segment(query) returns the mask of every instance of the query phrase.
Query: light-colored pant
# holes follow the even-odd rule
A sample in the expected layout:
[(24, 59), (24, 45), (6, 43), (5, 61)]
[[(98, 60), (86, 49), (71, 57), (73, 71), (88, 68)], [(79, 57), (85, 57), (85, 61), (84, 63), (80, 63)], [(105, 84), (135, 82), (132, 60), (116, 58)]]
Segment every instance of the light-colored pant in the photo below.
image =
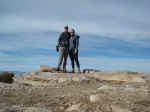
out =
[(59, 47), (59, 53), (58, 66), (59, 70), (61, 67), (63, 61), (63, 70), (66, 70), (67, 61), (68, 53), (68, 48), (66, 47)]

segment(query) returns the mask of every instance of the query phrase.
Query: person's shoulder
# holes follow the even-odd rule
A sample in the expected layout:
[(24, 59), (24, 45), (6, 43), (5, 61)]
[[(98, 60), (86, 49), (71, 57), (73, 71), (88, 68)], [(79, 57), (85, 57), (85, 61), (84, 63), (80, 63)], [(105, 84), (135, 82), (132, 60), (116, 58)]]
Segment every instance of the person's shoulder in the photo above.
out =
[(69, 35), (71, 34), (68, 32), (62, 32), (62, 34)]
[(60, 36), (64, 35), (64, 32), (62, 32), (61, 31)]
[(65, 32), (60, 33), (63, 34), (65, 34)]

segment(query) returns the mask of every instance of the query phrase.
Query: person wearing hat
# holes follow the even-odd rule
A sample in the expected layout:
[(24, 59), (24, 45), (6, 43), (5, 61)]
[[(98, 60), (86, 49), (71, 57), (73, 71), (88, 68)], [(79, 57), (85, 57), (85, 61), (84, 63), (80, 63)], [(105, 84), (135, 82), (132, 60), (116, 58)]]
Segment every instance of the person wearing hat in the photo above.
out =
[(75, 71), (74, 61), (75, 63), (76, 61), (76, 63), (78, 70), (79, 74), (80, 72), (80, 64), (78, 58), (78, 54), (79, 40), (80, 37), (79, 36), (75, 34), (75, 30), (73, 29), (72, 28), (70, 34), (71, 36), (69, 42), (69, 46), (70, 44), (69, 49), (69, 56), (71, 60), (72, 70), (73, 74)]
[(68, 26), (65, 26), (64, 28), (64, 32), (61, 33), (58, 39), (57, 45), (56, 48), (57, 52), (59, 52), (58, 64), (57, 71), (60, 71), (62, 63), (63, 61), (63, 71), (66, 72), (66, 67), (68, 54), (69, 46), (70, 33), (68, 31)]

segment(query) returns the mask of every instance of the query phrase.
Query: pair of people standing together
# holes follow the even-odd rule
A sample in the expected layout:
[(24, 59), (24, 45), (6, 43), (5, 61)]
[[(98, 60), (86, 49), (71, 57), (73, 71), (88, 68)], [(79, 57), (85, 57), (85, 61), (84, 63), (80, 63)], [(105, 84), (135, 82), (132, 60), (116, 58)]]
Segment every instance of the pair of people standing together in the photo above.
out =
[(80, 66), (78, 58), (78, 54), (79, 40), (79, 36), (75, 34), (75, 30), (73, 29), (72, 28), (70, 32), (67, 30), (69, 30), (68, 26), (65, 26), (64, 28), (64, 32), (62, 32), (58, 39), (58, 40), (57, 44), (56, 49), (59, 53), (58, 66), (57, 70), (59, 71), (61, 69), (62, 61), (63, 63), (63, 71), (66, 72), (66, 68), (68, 55), (68, 53), (71, 60), (72, 70), (73, 74), (75, 71), (75, 61), (78, 69), (78, 72), (80, 72)]

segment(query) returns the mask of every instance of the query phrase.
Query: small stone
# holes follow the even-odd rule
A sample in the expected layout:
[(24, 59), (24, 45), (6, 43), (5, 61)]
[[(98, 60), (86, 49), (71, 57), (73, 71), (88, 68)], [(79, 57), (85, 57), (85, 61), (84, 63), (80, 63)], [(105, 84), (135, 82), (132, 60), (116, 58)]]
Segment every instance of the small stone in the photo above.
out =
[(66, 110), (68, 112), (73, 111), (77, 110), (75, 111), (79, 110), (79, 109), (81, 105), (82, 104), (76, 104), (74, 105), (73, 105)]
[(89, 97), (91, 103), (94, 103), (100, 101), (100, 99), (99, 95), (90, 95), (90, 99)]
[(112, 111), (113, 112), (132, 112), (130, 110), (123, 108), (122, 108), (119, 106), (115, 105), (111, 105)]
[(67, 78), (59, 78), (58, 81), (58, 83), (62, 83), (68, 80)]

